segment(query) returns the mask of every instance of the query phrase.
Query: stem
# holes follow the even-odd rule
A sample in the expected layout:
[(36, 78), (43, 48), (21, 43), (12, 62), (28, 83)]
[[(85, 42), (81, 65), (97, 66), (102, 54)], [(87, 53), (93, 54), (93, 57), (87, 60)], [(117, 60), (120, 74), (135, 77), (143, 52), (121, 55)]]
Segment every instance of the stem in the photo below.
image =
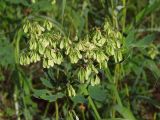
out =
[(115, 1), (111, 0), (111, 4), (112, 12), (112, 18), (113, 26), (118, 29), (118, 25), (117, 16), (115, 13), (115, 9), (114, 11), (115, 7), (114, 2)]
[(118, 85), (118, 81), (120, 80), (121, 76), (120, 77), (121, 73), (121, 65), (120, 64), (116, 64), (114, 76), (114, 83), (115, 81), (114, 86), (114, 90), (117, 103), (121, 106), (122, 106), (122, 104), (118, 91), (117, 87)]
[(59, 116), (58, 105), (57, 101), (55, 101), (55, 105), (56, 113), (56, 120), (59, 120)]
[(85, 120), (85, 117), (84, 110), (82, 110), (82, 116), (83, 120)]
[(126, 0), (122, 0), (123, 4), (123, 11), (122, 24), (122, 31), (124, 34), (125, 29), (126, 19)]
[(156, 120), (157, 118), (157, 113), (154, 113), (153, 120)]
[(117, 26), (115, 25), (114, 12), (114, 5), (113, 0), (111, 0), (111, 4), (112, 12), (112, 18), (113, 26)]
[[(15, 83), (14, 96), (13, 95), (14, 99), (14, 102), (15, 110), (17, 118), (17, 120), (21, 120), (20, 115), (19, 107), (18, 98), (19, 94), (18, 89), (19, 91), (18, 86), (17, 84), (21, 84), (19, 85), (22, 85), (20, 72), (18, 70), (18, 76), (17, 77), (19, 81), (18, 82), (18, 83), (17, 82), (17, 81), (15, 81), (16, 85)], [(14, 54), (16, 65), (16, 70), (18, 68), (19, 58), (19, 44), (22, 33), (22, 32), (21, 28), (18, 32), (17, 31), (14, 37), (14, 39), (12, 43), (14, 45), (15, 49), (14, 50)]]
[(15, 86), (14, 98), (15, 110), (17, 118), (17, 120), (20, 120), (19, 111), (19, 104), (17, 98), (17, 94), (18, 90), (17, 92), (17, 86)]
[(151, 28), (155, 27), (154, 26), (154, 14), (152, 12), (151, 17)]
[(93, 101), (89, 95), (88, 99), (91, 106), (98, 120), (101, 120), (101, 118), (95, 106)]
[(16, 65), (16, 67), (18, 63), (19, 65), (19, 45), (20, 39), (22, 35), (22, 30), (20, 29), (16, 34), (14, 38), (13, 43), (12, 43), (15, 47), (14, 53)]
[(128, 86), (125, 82), (125, 86), (126, 94), (127, 98), (128, 108), (130, 108), (130, 105), (129, 94)]
[(45, 110), (43, 117), (44, 119), (46, 117), (50, 104), (51, 103), (48, 103)]
[(61, 23), (63, 26), (64, 14), (64, 13), (66, 5), (66, 0), (63, 0), (62, 3), (62, 10), (61, 16), (62, 18)]
[[(112, 84), (113, 98), (113, 104), (117, 104), (115, 103), (117, 102), (119, 106), (123, 106), (122, 102), (119, 95), (117, 87), (118, 86), (118, 82), (121, 77), (120, 75), (121, 73), (120, 69), (121, 71), (120, 66), (121, 68), (120, 64), (116, 64), (113, 78), (112, 82), (113, 80)], [(112, 117), (115, 118), (115, 109), (113, 109), (112, 112)]]

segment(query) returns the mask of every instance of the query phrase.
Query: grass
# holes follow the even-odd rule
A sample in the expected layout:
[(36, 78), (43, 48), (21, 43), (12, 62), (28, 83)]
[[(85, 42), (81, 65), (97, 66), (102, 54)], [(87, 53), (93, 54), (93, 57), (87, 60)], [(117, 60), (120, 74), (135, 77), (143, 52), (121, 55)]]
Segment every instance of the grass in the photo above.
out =
[(108, 120), (160, 120), (160, 96), (159, 92), (160, 68), (159, 58), (160, 54), (159, 35), (159, 17), (160, 4), (159, 0), (144, 0), (140, 1), (136, 0), (99, 0), (95, 1), (91, 0), (54, 0), (19, 0), (11, 1), (8, 0), (0, 2), (0, 53), (0, 119), (5, 120), (11, 119), (26, 120), (58, 120), (62, 119), (72, 120), (77, 119), (88, 120), (92, 119), (99, 120), (103, 119)]

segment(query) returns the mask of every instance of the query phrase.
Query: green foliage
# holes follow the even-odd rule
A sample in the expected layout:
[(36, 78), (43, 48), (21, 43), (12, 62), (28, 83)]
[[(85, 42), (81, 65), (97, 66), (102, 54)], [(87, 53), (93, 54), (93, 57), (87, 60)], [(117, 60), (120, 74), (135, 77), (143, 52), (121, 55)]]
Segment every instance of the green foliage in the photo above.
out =
[[(29, 47), (23, 51), (21, 56), (20, 59), (20, 64), (22, 65), (26, 65), (40, 61), (42, 61), (43, 67), (44, 68), (49, 68), (54, 66), (55, 65), (63, 65), (64, 62), (67, 62), (64, 64), (72, 64), (73, 68), (75, 69), (74, 65), (75, 66), (81, 66), (72, 74), (78, 74), (77, 78), (75, 79), (79, 79), (81, 83), (84, 83), (85, 79), (88, 83), (90, 81), (92, 85), (98, 84), (100, 83), (100, 79), (98, 76), (98, 70), (96, 69), (100, 69), (103, 67), (107, 67), (107, 62), (110, 56), (114, 56), (115, 62), (118, 62), (122, 60), (122, 36), (120, 32), (116, 32), (116, 31), (112, 29), (108, 22), (106, 22), (104, 26), (103, 33), (101, 33), (101, 31), (97, 29), (93, 33), (93, 35), (89, 36), (89, 38), (84, 37), (84, 40), (76, 38), (72, 40), (63, 36), (57, 32), (56, 31), (53, 24), (49, 21), (44, 21), (43, 25), (38, 24), (38, 22), (34, 22), (32, 23), (28, 21), (27, 20), (23, 27), (24, 32), (29, 39), (28, 43)], [(86, 67), (82, 67), (84, 63)], [(96, 65), (92, 64), (94, 63), (98, 63)], [(64, 71), (66, 71), (65, 68)]]
[(98, 86), (90, 86), (89, 85), (88, 92), (91, 97), (92, 98), (98, 101), (102, 101), (103, 102), (106, 98), (106, 93), (103, 89)]
[(53, 102), (60, 98), (63, 98), (64, 96), (64, 94), (59, 92), (60, 93), (57, 93), (53, 95), (49, 92), (51, 91), (47, 91), (46, 89), (41, 89), (43, 90), (34, 90), (34, 94), (33, 95), (38, 98), (40, 98), (46, 100), (50, 102)]
[(9, 45), (9, 40), (8, 42), (7, 38), (0, 38), (0, 50), (1, 50), (0, 54), (0, 58), (4, 58), (0, 60), (0, 66), (4, 67), (8, 67), (9, 65), (12, 66), (10, 65), (14, 66), (15, 62), (14, 64), (13, 48), (13, 47), (10, 43)]
[(127, 108), (120, 106), (115, 106), (115, 109), (125, 118), (131, 120), (136, 120), (132, 113), (131, 114), (131, 110), (130, 112)]
[(159, 64), (160, 49), (159, 40), (159, 16), (160, 4), (159, 0), (96, 0), (29, 0), (4, 0), (0, 2), (0, 81), (0, 119), (35, 120), (33, 119), (44, 120), (58, 120), (62, 119), (71, 120), (77, 119), (88, 120), (143, 120), (160, 120), (159, 88), (160, 73)]

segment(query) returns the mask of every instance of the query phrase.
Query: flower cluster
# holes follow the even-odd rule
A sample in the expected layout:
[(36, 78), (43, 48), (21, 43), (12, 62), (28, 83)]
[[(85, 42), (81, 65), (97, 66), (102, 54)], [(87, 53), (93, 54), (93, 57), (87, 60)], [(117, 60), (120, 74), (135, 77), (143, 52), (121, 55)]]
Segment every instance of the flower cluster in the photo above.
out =
[[(105, 23), (103, 30), (95, 29), (95, 30), (92, 35), (88, 37), (84, 37), (84, 39), (71, 39), (67, 37), (62, 35), (58, 32), (55, 32), (55, 30), (54, 26), (50, 21), (46, 20), (43, 24), (41, 24), (37, 22), (32, 22), (26, 21), (26, 22), (23, 27), (24, 32), (28, 38), (28, 42), (29, 46), (26, 50), (22, 52), (20, 59), (20, 64), (22, 65), (26, 65), (40, 61), (42, 62), (43, 66), (43, 68), (47, 68), (54, 67), (55, 64), (60, 65), (64, 63), (62, 62), (68, 62), (73, 65), (79, 65), (81, 66), (77, 68), (77, 77), (83, 84), (86, 80), (87, 81), (91, 82), (92, 85), (98, 84), (100, 83), (100, 79), (98, 76), (98, 70), (102, 68), (103, 67), (107, 67), (107, 60), (108, 62), (110, 56), (114, 56), (115, 62), (118, 62), (122, 60), (122, 38), (123, 40), (121, 33), (113, 29), (107, 21), (106, 24)], [(85, 63), (85, 68), (84, 66)]]

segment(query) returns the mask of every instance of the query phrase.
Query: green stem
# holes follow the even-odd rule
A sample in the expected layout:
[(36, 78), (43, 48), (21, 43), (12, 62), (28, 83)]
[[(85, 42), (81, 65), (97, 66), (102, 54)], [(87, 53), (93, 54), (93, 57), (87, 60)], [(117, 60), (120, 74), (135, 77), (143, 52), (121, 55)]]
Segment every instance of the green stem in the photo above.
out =
[[(121, 65), (120, 64), (116, 64), (113, 78), (112, 83), (113, 98), (113, 104), (117, 104), (115, 103), (117, 102), (119, 106), (123, 106), (122, 102), (119, 95), (117, 87), (118, 86), (118, 82), (121, 77), (120, 75), (121, 73)], [(115, 109), (113, 109), (112, 112), (112, 117), (115, 118)]]
[(123, 11), (122, 24), (122, 31), (124, 34), (125, 30), (126, 18), (126, 0), (122, 0), (123, 4)]
[(117, 103), (121, 106), (122, 106), (122, 104), (118, 91), (117, 87), (118, 85), (118, 81), (120, 80), (121, 76), (120, 77), (121, 73), (121, 65), (120, 64), (116, 64), (114, 76), (114, 82), (115, 80), (114, 86), (114, 90)]
[(82, 110), (82, 116), (83, 120), (85, 120), (85, 117), (84, 110)]
[[(22, 35), (22, 30), (20, 30), (22, 29), (18, 30), (18, 33), (17, 31), (14, 37), (14, 39), (12, 43), (14, 47), (14, 55), (16, 64), (16, 68), (18, 68), (19, 60), (19, 45), (20, 39)], [(14, 97), (15, 109), (17, 117), (17, 120), (20, 120), (21, 119), (19, 114), (20, 110), (19, 112), (19, 107), (18, 98), (19, 94), (18, 89), (19, 91), (17, 83), (18, 84), (23, 85), (22, 84), (20, 73), (21, 72), (17, 71), (18, 73), (18, 81), (19, 79), (18, 83), (16, 81), (14, 92)]]
[(62, 18), (61, 23), (63, 26), (64, 14), (64, 13), (66, 5), (66, 0), (63, 0), (62, 3), (62, 10), (61, 16)]
[(91, 106), (97, 118), (97, 120), (101, 120), (101, 118), (95, 106), (93, 101), (89, 95), (88, 99)]
[(18, 99), (17, 94), (18, 96), (18, 91), (17, 86), (15, 86), (14, 97), (15, 110), (17, 118), (17, 120), (21, 120), (19, 113), (19, 106)]
[(13, 44), (15, 48), (14, 53), (16, 65), (19, 64), (19, 45), (20, 39), (22, 35), (22, 30), (20, 29), (16, 34), (15, 36), (12, 44)]
[(51, 103), (48, 103), (45, 110), (43, 117), (44, 119), (46, 117), (50, 104)]
[(115, 18), (114, 13), (114, 5), (113, 0), (111, 0), (111, 4), (112, 12), (112, 18), (113, 26), (117, 26), (115, 25), (115, 21), (114, 16)]
[(56, 113), (56, 120), (59, 120), (59, 116), (58, 105), (57, 101), (55, 101), (55, 105)]
[(111, 0), (111, 4), (112, 12), (112, 22), (114, 27), (118, 29), (118, 25), (117, 16), (115, 13), (115, 6), (117, 6), (113, 3), (115, 3), (114, 0)]

